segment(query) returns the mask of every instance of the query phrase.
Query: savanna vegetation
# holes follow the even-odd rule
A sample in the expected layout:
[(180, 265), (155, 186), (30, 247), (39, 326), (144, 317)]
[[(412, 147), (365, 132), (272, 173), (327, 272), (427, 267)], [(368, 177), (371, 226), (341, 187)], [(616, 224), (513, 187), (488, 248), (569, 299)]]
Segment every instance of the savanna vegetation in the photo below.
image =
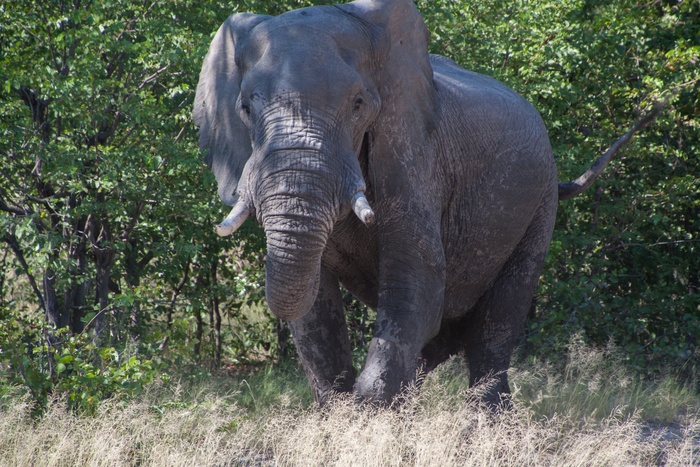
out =
[[(228, 15), (239, 10), (275, 14), (294, 8), (334, 2), (301, 0), (224, 2), (109, 0), (103, 2), (52, 0), (41, 2), (19, 0), (0, 4), (0, 423), (0, 457), (15, 465), (164, 465), (223, 464), (262, 465), (298, 463), (380, 465), (408, 464), (507, 465), (700, 464), (700, 388), (698, 381), (700, 322), (700, 3), (686, 0), (561, 0), (416, 1), (432, 34), (432, 52), (448, 55), (465, 67), (495, 77), (525, 96), (541, 113), (549, 129), (561, 180), (574, 178), (657, 101), (669, 101), (666, 110), (638, 136), (587, 193), (560, 205), (554, 237), (514, 370), (515, 410), (493, 421), (478, 406), (457, 360), (429, 375), (420, 392), (410, 392), (403, 407), (383, 414), (339, 400), (325, 413), (314, 408), (285, 327), (265, 312), (262, 232), (251, 220), (232, 238), (217, 238), (212, 225), (227, 214), (198, 148), (190, 113), (200, 67), (213, 33)], [(347, 297), (348, 318), (359, 366), (372, 328), (372, 312)]]

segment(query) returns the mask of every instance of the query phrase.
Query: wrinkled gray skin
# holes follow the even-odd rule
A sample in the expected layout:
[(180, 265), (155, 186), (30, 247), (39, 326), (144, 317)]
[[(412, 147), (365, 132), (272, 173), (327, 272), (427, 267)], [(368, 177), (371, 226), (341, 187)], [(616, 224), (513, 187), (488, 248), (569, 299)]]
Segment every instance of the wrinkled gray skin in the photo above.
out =
[[(501, 395), (509, 393), (507, 373), (513, 348), (528, 311), (552, 234), (558, 198), (556, 171), (546, 129), (538, 113), (523, 98), (493, 79), (462, 69), (447, 58), (427, 54), (429, 33), (411, 0), (362, 0), (341, 6), (305, 8), (275, 17), (241, 14), (230, 16), (215, 35), (201, 72), (194, 112), (207, 162), (215, 174), (222, 200), (235, 208), (222, 234), (231, 233), (251, 213), (263, 226), (267, 236), (266, 291), (269, 308), (276, 316), (290, 321), (294, 341), (317, 401), (322, 404), (332, 391), (353, 391), (364, 399), (387, 403), (414, 377), (419, 366), (430, 370), (454, 353), (464, 352), (472, 385), (491, 375), (497, 382), (486, 395), (487, 402), (498, 405)], [(355, 376), (339, 284), (377, 311), (376, 329), (363, 371)], [(375, 214), (365, 226), (351, 210), (353, 197), (358, 193), (364, 194)]]

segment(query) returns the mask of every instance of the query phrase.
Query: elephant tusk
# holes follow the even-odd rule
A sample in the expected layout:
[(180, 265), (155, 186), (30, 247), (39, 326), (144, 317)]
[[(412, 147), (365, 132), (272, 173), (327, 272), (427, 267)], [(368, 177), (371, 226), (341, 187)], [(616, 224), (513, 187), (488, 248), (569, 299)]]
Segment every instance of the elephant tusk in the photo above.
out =
[(352, 202), (353, 210), (357, 217), (368, 227), (374, 224), (375, 220), (375, 214), (368, 202), (363, 192), (358, 192), (354, 197)]
[(238, 229), (250, 215), (250, 211), (243, 202), (239, 200), (234, 206), (228, 216), (219, 224), (215, 226), (217, 234), (222, 237), (230, 235)]

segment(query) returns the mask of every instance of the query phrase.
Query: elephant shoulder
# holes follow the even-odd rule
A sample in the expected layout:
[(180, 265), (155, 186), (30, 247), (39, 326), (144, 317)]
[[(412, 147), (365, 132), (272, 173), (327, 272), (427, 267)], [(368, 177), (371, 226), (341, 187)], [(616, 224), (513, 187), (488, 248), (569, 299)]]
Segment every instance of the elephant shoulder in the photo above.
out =
[(438, 55), (430, 55), (433, 68), (435, 85), (439, 93), (453, 102), (459, 102), (472, 107), (481, 103), (494, 110), (503, 105), (512, 111), (515, 107), (521, 111), (529, 112), (534, 110), (530, 103), (517, 93), (502, 83), (493, 78), (463, 68), (454, 61), (446, 57)]
[(442, 65), (452, 67), (461, 68), (455, 61), (447, 57), (440, 55), (434, 54), (430, 54), (431, 65), (432, 65), (434, 69), (436, 65)]

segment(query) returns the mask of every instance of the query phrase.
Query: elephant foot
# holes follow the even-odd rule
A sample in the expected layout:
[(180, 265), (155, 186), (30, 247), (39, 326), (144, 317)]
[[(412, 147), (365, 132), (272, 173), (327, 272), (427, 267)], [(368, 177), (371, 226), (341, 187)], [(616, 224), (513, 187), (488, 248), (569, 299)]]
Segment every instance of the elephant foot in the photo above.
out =
[(487, 408), (493, 412), (499, 412), (505, 410), (509, 410), (513, 407), (511, 394), (508, 382), (507, 373), (504, 371), (495, 375), (491, 373), (479, 376), (470, 376), (470, 388), (472, 388), (476, 396)]
[[(396, 397), (415, 380), (416, 358), (413, 358), (410, 365), (405, 364), (406, 359), (402, 358), (405, 354), (398, 345), (375, 337), (372, 342), (365, 367), (354, 385), (354, 391), (358, 400), (372, 403), (381, 406), (389, 406), (396, 401)], [(403, 364), (396, 365), (397, 361)]]
[(320, 381), (314, 378), (309, 378), (310, 383), (314, 397), (314, 399), (319, 406), (322, 407), (331, 399), (334, 394), (347, 393), (353, 392), (354, 372), (350, 374), (345, 372), (337, 377), (333, 383), (334, 384), (329, 384), (325, 381)]

